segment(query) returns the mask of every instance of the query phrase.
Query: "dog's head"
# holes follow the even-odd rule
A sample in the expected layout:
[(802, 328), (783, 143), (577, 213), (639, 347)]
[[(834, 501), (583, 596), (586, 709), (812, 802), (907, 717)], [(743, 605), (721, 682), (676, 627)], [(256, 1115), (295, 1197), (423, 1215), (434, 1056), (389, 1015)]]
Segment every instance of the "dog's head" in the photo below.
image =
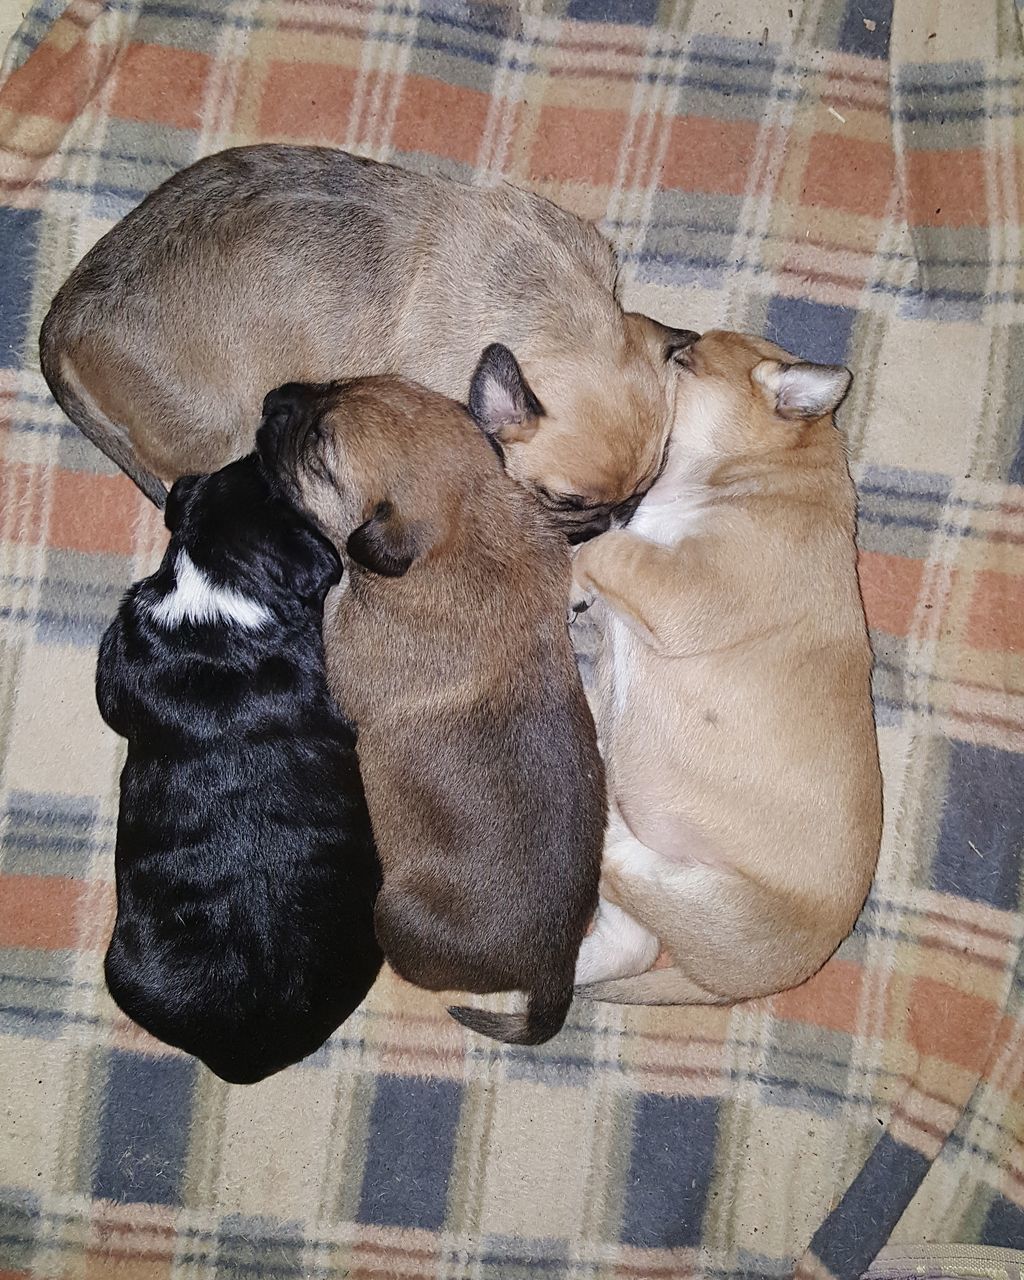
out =
[(723, 460), (762, 455), (795, 447), (806, 439), (809, 426), (830, 418), (849, 389), (852, 375), (845, 367), (800, 361), (772, 343), (741, 333), (713, 330), (677, 348), (672, 355), (678, 374), (675, 422), (666, 470), (651, 497), (689, 476), (708, 476)]
[(472, 379), (468, 406), (472, 415), (500, 453), (509, 474), (532, 491), (563, 528), (572, 542), (579, 542), (628, 521), (661, 470), (673, 414), (676, 379), (672, 353), (694, 336), (685, 331), (668, 329), (641, 315), (626, 315), (624, 324), (607, 330), (600, 342), (591, 341), (583, 351), (550, 349), (546, 355), (525, 357), (522, 366), (507, 347), (494, 343), (483, 352)]
[(289, 384), (267, 395), (256, 443), (263, 461), (289, 495), (358, 566), (387, 577), (402, 577), (415, 562), (461, 534), (467, 508), (482, 486), (497, 480), (506, 485), (500, 463), (463, 407), (439, 394), (396, 378), (374, 377), (324, 384)]
[(254, 453), (211, 474), (181, 477), (171, 488), (165, 508), (165, 524), (170, 532), (172, 556), (182, 550), (211, 584), (243, 593), (269, 605), (275, 596), (292, 601), (297, 597), (319, 607), (330, 587), (342, 577), (341, 561), (331, 543), (289, 502), (278, 484), (269, 475)]

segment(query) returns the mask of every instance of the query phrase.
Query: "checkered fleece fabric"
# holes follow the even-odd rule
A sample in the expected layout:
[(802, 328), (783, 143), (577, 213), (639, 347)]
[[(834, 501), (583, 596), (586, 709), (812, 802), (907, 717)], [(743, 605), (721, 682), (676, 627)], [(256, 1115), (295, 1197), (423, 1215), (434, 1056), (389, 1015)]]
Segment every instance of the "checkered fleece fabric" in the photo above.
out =
[[(47, 0), (34, 7), (8, 53), (0, 96), (0, 798), (0, 1276), (13, 1277), (487, 1280), (858, 1276), (888, 1239), (1024, 1245), (1024, 971), (1021, 912), (1024, 763), (1024, 356), (1022, 15), (1006, 0), (960, 5), (933, 0), (460, 0)], [(252, 1088), (230, 1087), (128, 1024), (105, 993), (100, 965), (113, 918), (113, 840), (122, 745), (101, 723), (92, 695), (96, 644), (126, 584), (154, 568), (164, 539), (157, 513), (62, 419), (38, 372), (35, 335), (55, 289), (96, 238), (174, 170), (225, 146), (264, 140), (326, 143), (475, 182), (506, 177), (600, 221), (622, 254), (628, 304), (681, 327), (724, 325), (764, 333), (806, 358), (850, 363), (858, 375), (841, 415), (861, 496), (861, 575), (877, 658), (875, 692), (886, 788), (886, 829), (877, 882), (855, 933), (819, 976), (797, 991), (732, 1009), (633, 1009), (577, 1003), (562, 1034), (541, 1049), (504, 1048), (459, 1029), (438, 998), (383, 978), (362, 1010), (311, 1060)]]

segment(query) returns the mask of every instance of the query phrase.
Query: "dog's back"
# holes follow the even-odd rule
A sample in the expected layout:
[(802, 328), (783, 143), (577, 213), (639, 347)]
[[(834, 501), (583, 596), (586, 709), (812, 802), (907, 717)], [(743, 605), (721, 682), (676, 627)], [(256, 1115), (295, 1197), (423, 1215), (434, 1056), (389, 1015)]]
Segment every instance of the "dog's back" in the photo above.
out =
[[(388, 717), (382, 769), (375, 771), (367, 789), (382, 841), (389, 841), (396, 868), (378, 899), (377, 933), (392, 965), (406, 979), (433, 990), (527, 991), (528, 1016), (506, 1016), (460, 1008), (452, 1011), (465, 1026), (503, 1040), (535, 1044), (557, 1033), (569, 1009), (577, 950), (596, 904), (605, 811), (603, 780), (592, 720), (575, 672), (564, 671), (558, 646), (552, 645), (523, 666), (516, 683), (497, 680), (468, 700), (441, 697), (433, 710)], [(381, 740), (371, 731), (366, 752)]]
[[(382, 963), (371, 920), (379, 876), (355, 752), (355, 733), (332, 704), (327, 688), (318, 622), (326, 579), (281, 615), (270, 574), (262, 598), (257, 588), (260, 573), (250, 574), (246, 595), (225, 585), (199, 584), (178, 532), (158, 573), (133, 588), (102, 642), (97, 677), (97, 698), (105, 720), (128, 740), (116, 848), (118, 914), (105, 966), (111, 994), (126, 1013), (157, 1037), (194, 1054), (231, 1082), (252, 1082), (313, 1052), (364, 998)], [(247, 626), (243, 603), (261, 612), (259, 626)], [(294, 579), (301, 582), (305, 569), (294, 562)], [(219, 604), (222, 616), (203, 614)]]
[(376, 913), (377, 932), (390, 962), (401, 976), (429, 989), (489, 992), (524, 989), (530, 997), (526, 1016), (454, 1008), (457, 1019), (477, 1031), (511, 1042), (538, 1043), (557, 1033), (569, 1009), (577, 949), (596, 904), (606, 803), (596, 733), (569, 644), (564, 617), (569, 581), (564, 544), (529, 498), (500, 478), (501, 498), (487, 514), (492, 540), (477, 556), (474, 512), (463, 512), (469, 526), (464, 553), (422, 575), (409, 613), (397, 604), (383, 630), (369, 630), (358, 590), (338, 605), (352, 626), (331, 643), (339, 693), (346, 697), (362, 676), (350, 663), (352, 646), (373, 651), (375, 713), (359, 729), (368, 797), (387, 869)]
[[(190, 472), (211, 471), (247, 451), (263, 395), (285, 381), (400, 372), (461, 398), (488, 333), (521, 336), (523, 355), (590, 353), (581, 381), (624, 366), (614, 384), (624, 401), (637, 402), (655, 464), (666, 424), (661, 379), (641, 350), (624, 351), (625, 321), (614, 295), (616, 267), (609, 247), (592, 225), (515, 187), (483, 189), (418, 174), (325, 148), (264, 145), (231, 149), (202, 160), (170, 178), (96, 244), (57, 293), (40, 332), (40, 366), (56, 400), (75, 424), (160, 506), (165, 498), (162, 481)], [(626, 498), (645, 480), (646, 454), (637, 474), (623, 477)], [(544, 400), (550, 414), (560, 384), (574, 377), (571, 363)], [(210, 351), (224, 355), (211, 368)]]

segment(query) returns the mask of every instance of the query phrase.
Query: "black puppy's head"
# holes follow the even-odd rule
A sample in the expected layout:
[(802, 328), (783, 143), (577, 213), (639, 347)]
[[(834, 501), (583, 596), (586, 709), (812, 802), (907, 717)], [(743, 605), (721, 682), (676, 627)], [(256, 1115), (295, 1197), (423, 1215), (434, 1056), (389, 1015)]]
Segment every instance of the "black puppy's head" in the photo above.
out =
[(256, 454), (251, 454), (212, 474), (181, 477), (171, 488), (165, 508), (165, 523), (171, 535), (170, 554), (172, 558), (182, 551), (215, 586), (229, 588), (269, 604), (276, 601), (284, 607), (295, 598), (320, 607), (329, 588), (340, 580), (343, 567), (335, 549), (289, 501), (277, 483), (270, 478)]

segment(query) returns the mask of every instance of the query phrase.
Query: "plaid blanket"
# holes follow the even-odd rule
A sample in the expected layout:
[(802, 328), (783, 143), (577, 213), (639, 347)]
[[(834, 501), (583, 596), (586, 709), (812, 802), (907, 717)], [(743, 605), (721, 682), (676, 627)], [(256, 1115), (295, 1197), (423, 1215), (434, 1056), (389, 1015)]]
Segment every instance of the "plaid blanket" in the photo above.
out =
[[(0, 100), (0, 805), (3, 844), (0, 886), (0, 1274), (12, 1277), (515, 1280), (530, 1278), (858, 1276), (887, 1239), (1024, 1243), (1024, 973), (1021, 906), (1024, 781), (1024, 185), (1021, 15), (1008, 0), (979, 5), (902, 0), (421, 0), (43, 0), (9, 50)], [(841, 416), (861, 494), (861, 578), (877, 656), (875, 692), (886, 788), (886, 830), (877, 882), (855, 933), (819, 976), (797, 991), (732, 1009), (633, 1009), (577, 1003), (564, 1033), (539, 1050), (502, 1047), (461, 1031), (436, 998), (383, 978), (365, 1006), (314, 1059), (252, 1088), (231, 1088), (119, 1017), (102, 984), (101, 960), (113, 915), (112, 849), (121, 745), (102, 724), (93, 702), (95, 646), (125, 584), (153, 568), (164, 538), (157, 515), (61, 417), (37, 372), (36, 331), (57, 285), (94, 240), (173, 170), (223, 146), (262, 139), (326, 143), (475, 182), (506, 176), (600, 221), (622, 254), (627, 304), (686, 328), (722, 324), (763, 332), (807, 358), (850, 363), (858, 376)]]

